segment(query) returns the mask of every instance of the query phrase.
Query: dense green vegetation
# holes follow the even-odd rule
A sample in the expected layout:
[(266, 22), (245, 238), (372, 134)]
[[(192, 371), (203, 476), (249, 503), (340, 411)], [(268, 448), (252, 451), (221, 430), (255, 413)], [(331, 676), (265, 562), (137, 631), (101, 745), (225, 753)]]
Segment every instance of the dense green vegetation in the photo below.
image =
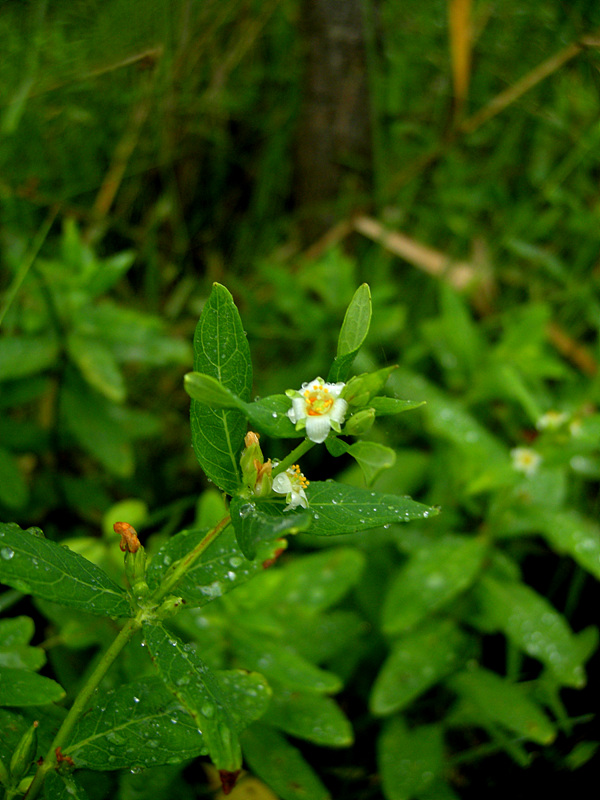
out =
[[(149, 554), (156, 588), (165, 559), (176, 559), (227, 512), (219, 481), (190, 445), (189, 399), (182, 379), (199, 357), (192, 337), (217, 281), (236, 301), (250, 347), (255, 376), (246, 401), (284, 393), (330, 370), (347, 307), (362, 283), (369, 283), (374, 317), (348, 376), (394, 366), (382, 390), (387, 397), (427, 403), (399, 416), (382, 416), (358, 438), (333, 438), (302, 456), (302, 471), (320, 485), (330, 479), (385, 495), (410, 496), (442, 513), (329, 538), (301, 531), (269, 570), (248, 566), (235, 592), (178, 613), (170, 629), (225, 678), (225, 695), (243, 707), (242, 752), (258, 797), (335, 799), (527, 797), (542, 787), (584, 787), (598, 746), (593, 695), (597, 691), (600, 439), (598, 227), (600, 12), (594, 2), (364, 1), (357, 22), (364, 53), (369, 142), (330, 154), (338, 183), (334, 196), (298, 199), (298, 170), (313, 4), (290, 0), (31, 0), (0, 3), (0, 521), (42, 529), (49, 543), (66, 543), (121, 587), (124, 566), (112, 523), (123, 519), (135, 526)], [(65, 713), (118, 631), (113, 620), (57, 605), (11, 572), (0, 573), (0, 730), (0, 760), (9, 771), (13, 751), (39, 720), (36, 743), (2, 780), (10, 799), (46, 752)], [(182, 714), (170, 752), (144, 763), (72, 746), (76, 772), (50, 773), (46, 797), (189, 798), (218, 791)], [(162, 697), (147, 654), (133, 646), (108, 671), (100, 688), (122, 712), (133, 684), (143, 704)], [(290, 447), (277, 431), (261, 431), (264, 456), (283, 459)], [(263, 561), (274, 556), (273, 540), (260, 542)], [(325, 235), (307, 240), (307, 218)], [(254, 684), (235, 677), (239, 668), (252, 670)], [(148, 631), (148, 642), (161, 654), (164, 642)], [(219, 547), (238, 547), (229, 528)], [(198, 583), (207, 590), (212, 585), (199, 566)]]

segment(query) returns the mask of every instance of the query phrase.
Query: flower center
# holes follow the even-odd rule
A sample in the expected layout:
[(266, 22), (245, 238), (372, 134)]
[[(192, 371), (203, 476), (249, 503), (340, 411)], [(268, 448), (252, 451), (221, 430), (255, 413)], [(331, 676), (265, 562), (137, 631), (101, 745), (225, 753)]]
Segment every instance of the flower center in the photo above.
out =
[(309, 481), (303, 474), (300, 470), (300, 466), (296, 464), (291, 466), (288, 471), (288, 475), (289, 473), (291, 482), (301, 489), (305, 488), (309, 485)]
[(307, 389), (304, 393), (306, 404), (306, 413), (310, 416), (321, 416), (328, 413), (334, 403), (334, 399), (330, 394), (329, 389), (321, 384), (318, 384), (316, 388)]

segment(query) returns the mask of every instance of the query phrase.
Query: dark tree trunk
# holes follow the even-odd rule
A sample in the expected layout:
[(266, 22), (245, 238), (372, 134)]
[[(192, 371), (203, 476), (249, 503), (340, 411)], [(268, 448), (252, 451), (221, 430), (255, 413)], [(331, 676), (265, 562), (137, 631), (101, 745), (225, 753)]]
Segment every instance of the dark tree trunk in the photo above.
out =
[(322, 234), (358, 201), (358, 196), (368, 190), (371, 162), (371, 144), (367, 76), (361, 0), (304, 0), (302, 7), (307, 60), (302, 111), (299, 126), (296, 160), (295, 198), (303, 238), (308, 244)]

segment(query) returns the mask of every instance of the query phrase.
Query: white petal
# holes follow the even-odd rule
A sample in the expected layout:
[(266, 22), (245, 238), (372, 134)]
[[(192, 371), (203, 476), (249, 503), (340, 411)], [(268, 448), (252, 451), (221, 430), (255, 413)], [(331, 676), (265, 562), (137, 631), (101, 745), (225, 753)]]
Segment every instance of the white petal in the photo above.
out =
[(272, 488), (276, 493), (285, 494), (289, 493), (292, 489), (292, 484), (290, 478), (285, 471), (274, 477)]
[(330, 411), (329, 416), (338, 423), (342, 423), (344, 421), (346, 412), (348, 405), (344, 399), (339, 398), (335, 400), (333, 405)]
[(307, 416), (306, 421), (306, 434), (310, 440), (316, 443), (323, 443), (327, 437), (331, 426), (330, 425), (329, 417), (323, 415), (321, 416)]
[(294, 397), (292, 400), (292, 408), (287, 412), (289, 417), (293, 424), (295, 424), (306, 417), (306, 403), (304, 399), (299, 397), (299, 398)]
[(325, 384), (329, 390), (331, 395), (336, 398), (339, 397), (340, 394), (345, 385), (343, 382), (339, 382), (335, 384)]

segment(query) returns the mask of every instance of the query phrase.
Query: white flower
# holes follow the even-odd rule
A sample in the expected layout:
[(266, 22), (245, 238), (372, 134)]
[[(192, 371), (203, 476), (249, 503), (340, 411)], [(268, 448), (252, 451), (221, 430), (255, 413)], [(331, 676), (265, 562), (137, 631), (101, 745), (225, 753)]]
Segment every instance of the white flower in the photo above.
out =
[(542, 415), (537, 421), (536, 426), (538, 430), (555, 430), (568, 420), (568, 413), (551, 410)]
[(513, 462), (513, 468), (518, 471), (525, 473), (528, 476), (532, 476), (537, 470), (542, 458), (537, 452), (529, 448), (518, 447), (511, 450), (510, 452)]
[(341, 424), (344, 420), (348, 404), (339, 396), (345, 385), (342, 381), (334, 384), (324, 382), (322, 378), (318, 377), (311, 382), (303, 383), (300, 392), (291, 390), (286, 393), (292, 399), (292, 407), (287, 413), (292, 423), (296, 425), (297, 431), (305, 427), (307, 438), (316, 443), (321, 443), (325, 441), (332, 427), (337, 433), (341, 431)]
[(294, 465), (285, 471), (275, 476), (272, 486), (273, 491), (280, 494), (285, 494), (288, 505), (284, 510), (285, 512), (298, 506), (304, 508), (308, 508), (308, 500), (304, 489), (309, 485), (309, 482), (301, 472), (298, 465)]

